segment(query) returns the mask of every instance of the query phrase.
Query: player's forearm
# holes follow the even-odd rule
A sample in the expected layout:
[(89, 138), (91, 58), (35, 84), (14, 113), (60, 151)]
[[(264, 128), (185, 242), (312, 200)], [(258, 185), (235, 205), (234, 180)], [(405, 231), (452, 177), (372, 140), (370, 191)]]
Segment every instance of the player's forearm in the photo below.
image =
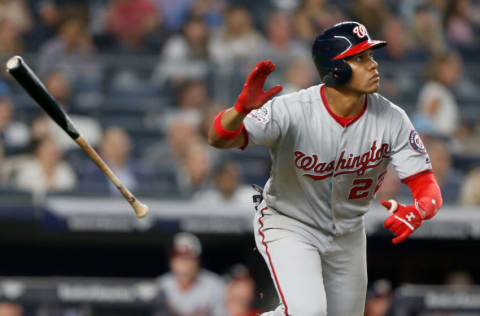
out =
[(233, 106), (217, 116), (214, 121), (210, 128), (208, 136), (208, 143), (213, 147), (226, 149), (230, 148), (241, 147), (244, 142), (244, 136), (242, 132), (243, 126), (243, 121), (246, 115), (237, 111)]
[(423, 219), (429, 219), (433, 217), (438, 212), (441, 207), (443, 203), (441, 191), (437, 182), (432, 172), (430, 172), (418, 176), (407, 183), (408, 186), (417, 204)]

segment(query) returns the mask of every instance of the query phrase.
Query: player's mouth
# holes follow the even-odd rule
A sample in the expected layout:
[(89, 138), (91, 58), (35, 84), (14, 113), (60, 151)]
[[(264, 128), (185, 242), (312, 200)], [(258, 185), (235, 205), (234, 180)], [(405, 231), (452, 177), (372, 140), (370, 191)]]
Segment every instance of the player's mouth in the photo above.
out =
[(380, 78), (379, 74), (378, 73), (376, 74), (369, 79), (375, 82), (379, 82)]

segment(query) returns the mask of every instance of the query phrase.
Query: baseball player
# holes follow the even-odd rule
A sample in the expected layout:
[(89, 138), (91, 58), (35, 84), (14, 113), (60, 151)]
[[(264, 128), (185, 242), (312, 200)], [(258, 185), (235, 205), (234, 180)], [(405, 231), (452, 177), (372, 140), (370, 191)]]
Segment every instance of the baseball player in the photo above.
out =
[(270, 177), (263, 191), (263, 199), (256, 212), (254, 227), (256, 243), (268, 266), (281, 303), (277, 310), (262, 314), (270, 316), (363, 316), (367, 283), (366, 252), (366, 238), (363, 218), (391, 163), (413, 194), (413, 204), (403, 205), (393, 200), (381, 202), (391, 213), (383, 225), (395, 234), (394, 243), (402, 242), (426, 220), (432, 218), (443, 204), (440, 190), (433, 176), (429, 158), (420, 138), (404, 111), (377, 93), (379, 86), (379, 75), (373, 55), (374, 50), (385, 46), (386, 42), (371, 39), (365, 27), (358, 22), (344, 22), (327, 29), (315, 39), (312, 49), (313, 58), (323, 84), (268, 100), (283, 89), (279, 85), (267, 91), (263, 90), (265, 79), (276, 67), (269, 61), (261, 61), (249, 76), (234, 107), (220, 112), (214, 121), (209, 134), (209, 143), (216, 148), (244, 148), (249, 144), (264, 145), (270, 148), (272, 163)]

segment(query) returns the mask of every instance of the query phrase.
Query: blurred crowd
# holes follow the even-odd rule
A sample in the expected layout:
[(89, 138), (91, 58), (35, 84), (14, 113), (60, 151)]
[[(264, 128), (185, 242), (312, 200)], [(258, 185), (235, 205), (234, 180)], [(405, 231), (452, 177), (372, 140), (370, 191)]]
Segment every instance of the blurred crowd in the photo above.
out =
[[(0, 62), (14, 55), (23, 55), (49, 90), (69, 114), (83, 136), (93, 145), (126, 185), (137, 194), (215, 200), (233, 204), (245, 194), (245, 183), (263, 184), (268, 176), (269, 155), (265, 149), (252, 147), (242, 152), (221, 152), (207, 147), (206, 136), (209, 124), (218, 111), (233, 104), (248, 73), (259, 60), (271, 59), (278, 67), (267, 81), (267, 85), (283, 84), (285, 94), (320, 83), (311, 60), (310, 44), (318, 33), (337, 22), (353, 19), (365, 24), (372, 37), (388, 40), (387, 48), (375, 52), (382, 78), (380, 92), (409, 113), (426, 146), (446, 204), (480, 205), (480, 116), (478, 88), (480, 84), (480, 64), (477, 57), (480, 50), (480, 0), (361, 0), (355, 1), (297, 0), (0, 0)], [(96, 167), (54, 123), (44, 115), (6, 73), (2, 72), (0, 79), (0, 178), (2, 188), (31, 191), (40, 196), (61, 192), (80, 194), (119, 194)], [(378, 194), (380, 198), (410, 198), (393, 170), (388, 174)]]

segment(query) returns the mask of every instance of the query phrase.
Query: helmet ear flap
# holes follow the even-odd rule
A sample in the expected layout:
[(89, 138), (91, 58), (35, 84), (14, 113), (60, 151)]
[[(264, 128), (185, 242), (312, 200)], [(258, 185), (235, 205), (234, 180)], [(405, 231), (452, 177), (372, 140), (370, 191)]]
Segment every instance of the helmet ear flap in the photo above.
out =
[(329, 68), (326, 75), (321, 80), (328, 86), (337, 86), (342, 85), (348, 82), (352, 75), (352, 70), (350, 66), (344, 60), (339, 60), (333, 68)]

